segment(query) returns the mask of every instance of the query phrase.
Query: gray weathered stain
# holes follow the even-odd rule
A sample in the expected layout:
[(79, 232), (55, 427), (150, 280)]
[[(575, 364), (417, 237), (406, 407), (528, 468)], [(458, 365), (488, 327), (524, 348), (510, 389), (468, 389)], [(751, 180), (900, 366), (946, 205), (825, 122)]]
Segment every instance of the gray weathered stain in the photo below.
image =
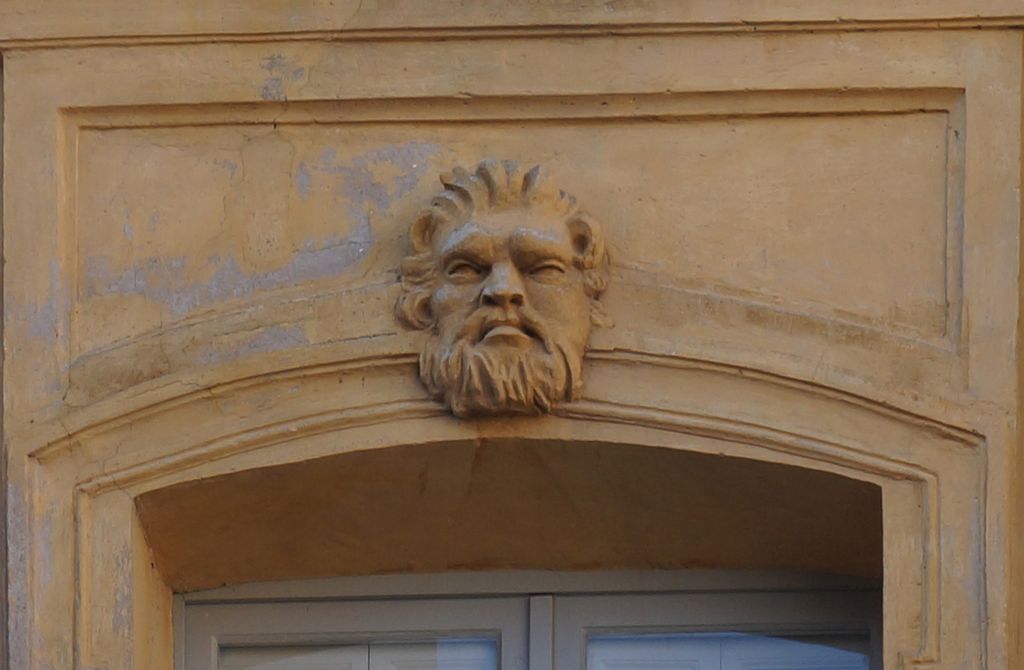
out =
[(260, 91), (260, 95), (263, 100), (270, 101), (281, 101), (286, 100), (283, 79), (280, 77), (270, 77), (266, 79)]
[[(29, 324), (30, 335), (34, 338), (41, 339), (50, 339), (57, 338), (61, 332), (62, 318), (66, 316), (67, 299), (62, 287), (60, 272), (60, 262), (56, 259), (51, 259), (49, 264), (50, 284), (48, 298), (44, 302), (26, 307)], [(11, 313), (8, 318), (14, 317)]]
[(262, 59), (259, 66), (271, 75), (265, 81), (260, 90), (260, 95), (263, 100), (274, 101), (287, 101), (286, 80), (298, 81), (305, 75), (306, 71), (304, 67), (293, 64), (282, 54), (273, 54)]
[[(315, 160), (298, 164), (291, 178), (299, 197), (310, 197), (315, 179), (329, 179), (345, 208), (345, 218), (355, 223), (350, 235), (333, 237), (319, 244), (308, 239), (284, 266), (253, 274), (245, 272), (233, 253), (212, 256), (201, 260), (185, 256), (150, 256), (123, 270), (114, 269), (108, 257), (97, 255), (86, 257), (81, 288), (83, 298), (110, 295), (138, 295), (167, 306), (173, 317), (180, 318), (206, 305), (246, 297), (256, 292), (292, 286), (308, 281), (339, 276), (365, 257), (375, 240), (372, 218), (384, 214), (419, 183), (430, 167), (430, 161), (440, 150), (437, 145), (415, 141), (379, 148), (341, 160), (334, 148), (323, 149)], [(34, 333), (54, 332), (56, 315), (40, 311)], [(379, 177), (377, 167), (382, 165), (397, 168), (388, 172), (388, 177)], [(189, 281), (187, 277), (205, 271), (209, 277), (203, 280)], [(154, 227), (160, 219), (154, 211), (147, 224)], [(280, 65), (269, 59), (267, 67)]]
[(280, 70), (286, 67), (288, 62), (286, 56), (279, 53), (275, 53), (261, 59), (260, 67), (268, 71), (272, 72)]
[(132, 555), (130, 548), (122, 547), (116, 553), (114, 559), (114, 568), (115, 582), (113, 607), (109, 613), (111, 630), (131, 630), (132, 622), (132, 586), (129, 580), (132, 573), (131, 559)]
[(300, 162), (293, 177), (294, 184), (297, 191), (302, 198), (308, 198), (311, 193), (312, 178), (306, 163)]
[[(417, 141), (397, 145), (381, 147), (342, 161), (338, 161), (336, 149), (330, 148), (324, 149), (313, 167), (320, 171), (341, 176), (339, 191), (350, 201), (350, 212), (357, 217), (366, 215), (366, 210), (372, 208), (379, 212), (388, 210), (393, 202), (407, 195), (424, 176), (430, 166), (430, 159), (440, 151), (438, 145)], [(390, 184), (383, 183), (375, 176), (373, 168), (384, 163), (396, 167), (397, 175)]]
[(175, 317), (181, 317), (204, 305), (248, 296), (255, 292), (296, 285), (302, 282), (340, 275), (365, 256), (373, 242), (373, 234), (368, 221), (362, 221), (348, 237), (335, 237), (318, 246), (310, 241), (298, 251), (286, 265), (276, 269), (250, 275), (245, 273), (233, 256), (209, 258), (216, 268), (208, 280), (189, 283), (184, 279), (189, 261), (186, 257), (150, 257), (120, 273), (113, 271), (106, 257), (92, 256), (86, 259), (83, 286), (83, 298), (105, 295), (139, 295), (166, 305)]

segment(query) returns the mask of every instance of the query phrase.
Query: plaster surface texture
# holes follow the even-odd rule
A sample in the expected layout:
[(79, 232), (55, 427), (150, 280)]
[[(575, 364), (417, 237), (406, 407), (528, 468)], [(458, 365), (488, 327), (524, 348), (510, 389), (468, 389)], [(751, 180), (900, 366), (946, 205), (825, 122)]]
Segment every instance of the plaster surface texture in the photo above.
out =
[[(13, 0), (0, 6), (0, 53), (3, 71), (4, 433), (7, 506), (7, 653), (12, 669), (172, 668), (172, 593), (240, 581), (441, 569), (710, 567), (795, 568), (882, 578), (886, 668), (1022, 668), (1020, 537), (1020, 187), (1024, 8), (1016, 1), (719, 3), (328, 2), (42, 3)], [(416, 366), (430, 331), (408, 330), (395, 321), (402, 261), (414, 248), (409, 228), (439, 190), (439, 175), (490, 157), (546, 167), (600, 224), (611, 265), (601, 305), (609, 320), (590, 328), (580, 387), (539, 416), (454, 416), (421, 386)], [(576, 523), (576, 554), (540, 520), (535, 542), (502, 552), (510, 537), (483, 531), (486, 510)], [(622, 517), (651, 506), (651, 520), (704, 523), (715, 540), (693, 545), (640, 533)], [(436, 529), (444, 509), (466, 522), (449, 532), (449, 554), (394, 520), (414, 508)], [(321, 534), (294, 563), (268, 549), (250, 562), (239, 545), (273, 547), (288, 527)], [(706, 487), (709, 478), (744, 490), (735, 499)], [(387, 521), (403, 556), (381, 548)], [(829, 528), (865, 553), (838, 552)], [(629, 488), (632, 478), (653, 482), (642, 494)], [(750, 510), (770, 507), (762, 527)], [(502, 473), (523, 485), (505, 490)]]

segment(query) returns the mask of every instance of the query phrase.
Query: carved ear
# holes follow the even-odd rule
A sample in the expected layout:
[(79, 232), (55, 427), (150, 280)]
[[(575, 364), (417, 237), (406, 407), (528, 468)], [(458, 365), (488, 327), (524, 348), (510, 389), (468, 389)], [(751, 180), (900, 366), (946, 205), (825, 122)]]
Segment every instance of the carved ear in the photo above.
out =
[(431, 249), (432, 239), (436, 226), (436, 219), (432, 210), (425, 210), (420, 215), (410, 228), (410, 242), (413, 249), (416, 253), (422, 253)]
[(433, 326), (435, 320), (430, 302), (434, 272), (434, 260), (432, 246), (432, 239), (436, 226), (436, 216), (432, 210), (427, 210), (420, 215), (410, 228), (410, 242), (414, 253), (403, 260), (400, 265), (400, 277), (403, 291), (395, 305), (395, 313), (398, 319), (409, 328), (418, 329), (426, 329)]
[(582, 269), (592, 269), (604, 262), (605, 254), (604, 242), (597, 224), (590, 216), (583, 212), (577, 212), (567, 223), (573, 248), (576, 255), (576, 263)]
[(403, 324), (410, 328), (418, 330), (424, 330), (433, 326), (435, 319), (430, 303), (431, 294), (424, 290), (417, 290), (402, 295), (396, 304), (396, 315)]

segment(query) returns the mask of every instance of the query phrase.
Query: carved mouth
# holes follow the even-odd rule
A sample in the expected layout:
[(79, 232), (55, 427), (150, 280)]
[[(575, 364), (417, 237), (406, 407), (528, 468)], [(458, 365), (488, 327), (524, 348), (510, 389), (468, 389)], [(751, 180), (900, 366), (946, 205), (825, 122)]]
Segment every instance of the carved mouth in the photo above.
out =
[(503, 321), (494, 321), (484, 326), (480, 340), (493, 344), (512, 344), (521, 345), (535, 339), (540, 340), (539, 334), (529, 327)]

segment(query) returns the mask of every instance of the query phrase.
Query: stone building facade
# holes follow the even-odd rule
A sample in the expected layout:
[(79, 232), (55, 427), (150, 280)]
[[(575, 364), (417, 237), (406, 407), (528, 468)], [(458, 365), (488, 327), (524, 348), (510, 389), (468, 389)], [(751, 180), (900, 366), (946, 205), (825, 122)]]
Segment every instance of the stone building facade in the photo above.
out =
[(538, 670), (610, 664), (619, 630), (671, 636), (671, 654), (713, 640), (720, 668), (741, 635), (821, 638), (844, 653), (863, 643), (862, 668), (1021, 668), (1020, 254), (1024, 5), (1019, 0), (598, 2), (337, 0), (92, 3), (12, 0), (0, 5), (6, 558), (5, 659), (16, 670), (264, 668), (300, 648), (335, 660), (300, 667), (396, 667), (416, 661), (413, 645), (447, 639), (455, 666)]

